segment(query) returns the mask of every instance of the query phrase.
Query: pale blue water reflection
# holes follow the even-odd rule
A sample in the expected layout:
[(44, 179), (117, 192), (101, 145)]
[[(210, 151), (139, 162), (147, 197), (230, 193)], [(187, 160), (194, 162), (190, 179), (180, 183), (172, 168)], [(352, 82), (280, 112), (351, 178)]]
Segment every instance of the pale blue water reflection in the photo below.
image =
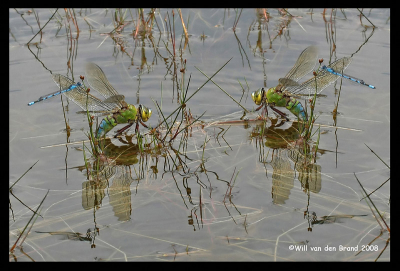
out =
[[(153, 17), (149, 9), (67, 9), (25, 9), (9, 9), (9, 65), (10, 73), (9, 108), (9, 184), (14, 183), (31, 165), (40, 160), (13, 188), (13, 194), (34, 210), (50, 188), (40, 215), (23, 245), (23, 252), (36, 261), (98, 261), (103, 260), (126, 261), (287, 261), (365, 261), (375, 260), (387, 242), (387, 232), (374, 242), (380, 251), (363, 252), (357, 256), (351, 251), (339, 251), (339, 246), (366, 245), (380, 234), (380, 228), (362, 197), (354, 172), (370, 193), (390, 177), (390, 170), (366, 147), (364, 142), (390, 166), (390, 9), (362, 9), (375, 28), (355, 9), (289, 9), (290, 16), (284, 9), (181, 9), (188, 36), (187, 42), (178, 9), (156, 9)], [(62, 74), (77, 83), (86, 63), (93, 62), (101, 66), (110, 82), (130, 105), (144, 104), (154, 110), (147, 124), (154, 128), (162, 119), (155, 102), (166, 117), (176, 109), (189, 84), (188, 95), (192, 94), (208, 80), (198, 69), (211, 76), (232, 57), (230, 62), (185, 105), (194, 119), (204, 114), (199, 123), (179, 135), (168, 147), (150, 149), (147, 156), (140, 156), (132, 128), (122, 140), (110, 140), (108, 156), (115, 159), (103, 165), (99, 181), (90, 180), (86, 171), (98, 168), (86, 150), (86, 165), (81, 144), (65, 144), (85, 140), (88, 129), (87, 116), (75, 113), (81, 108), (58, 96), (29, 107), (27, 103), (56, 90), (51, 77), (51, 73)], [(316, 46), (326, 65), (349, 55), (353, 59), (346, 72), (373, 84), (377, 89), (370, 89), (341, 78), (324, 90), (325, 97), (318, 98), (315, 106), (316, 122), (322, 125), (315, 167), (304, 168), (301, 152), (287, 144), (296, 141), (295, 124), (275, 118), (264, 126), (255, 120), (257, 113), (247, 113), (248, 122), (235, 123), (243, 116), (243, 109), (217, 87), (222, 88), (249, 110), (256, 109), (250, 93), (260, 88), (276, 86), (303, 50), (311, 45)], [(9, 232), (10, 248), (33, 213), (10, 194)], [(374, 202), (390, 222), (389, 187), (388, 183), (373, 195)], [(342, 215), (353, 216), (338, 223), (311, 224), (314, 212), (317, 219)], [(48, 233), (63, 233), (84, 238), (89, 234), (91, 242), (74, 242)], [(30, 46), (25, 46), (53, 14), (53, 18), (32, 41)], [(17, 249), (15, 255), (19, 261), (32, 261)], [(389, 261), (390, 244), (379, 260)], [(291, 246), (307, 245), (308, 251), (294, 251)], [(315, 152), (316, 134), (308, 152)], [(323, 251), (325, 246), (336, 247), (337, 251)], [(320, 252), (311, 251), (310, 246), (323, 248)], [(184, 128), (177, 123), (174, 132)]]

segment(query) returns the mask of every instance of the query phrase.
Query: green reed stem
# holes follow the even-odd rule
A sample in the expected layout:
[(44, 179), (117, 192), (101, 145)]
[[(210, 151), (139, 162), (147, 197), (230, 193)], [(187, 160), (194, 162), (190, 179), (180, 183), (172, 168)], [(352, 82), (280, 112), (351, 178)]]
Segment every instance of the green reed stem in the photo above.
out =
[(365, 190), (363, 186), (359, 180), (358, 179), (354, 171), (354, 175), (357, 181), (363, 190), (365, 195), (366, 195), (369, 200), (374, 207), (374, 208), (379, 215), (381, 219), (384, 223), (386, 226), (388, 230), (389, 232), (390, 230), (389, 226), (388, 226), (380, 213), (378, 209), (373, 202)]
[[(185, 103), (186, 103), (202, 88), (203, 88), (206, 83), (212, 79), (215, 75), (219, 73), (220, 70), (226, 66), (233, 57), (232, 57), (219, 69), (205, 82), (190, 96), (186, 99)], [(164, 118), (164, 122), (163, 120), (156, 128), (162, 124), (177, 111), (182, 107), (179, 107), (173, 111), (168, 117)]]
[(198, 70), (206, 77), (212, 82), (220, 89), (235, 102), (247, 112), (245, 113), (249, 113), (249, 111), (238, 102), (228, 93), (223, 89), (216, 83), (211, 79), (212, 77), (211, 78), (206, 75), (205, 73), (195, 66), (196, 69)]
[(191, 126), (201, 118), (206, 112), (206, 111), (202, 114), (192, 122), (191, 123), (187, 125), (176, 133), (174, 137), (175, 137), (184, 130)]
[(23, 235), (23, 234), (32, 220), (35, 216), (35, 215), (39, 215), (38, 211), (42, 205), (50, 190), (49, 189), (39, 205), (38, 206), (35, 212), (31, 217), (30, 219), (25, 226), (23, 230), (12, 247), (10, 250), (11, 254), (13, 252), (19, 240)]
[(383, 163), (390, 169), (390, 166), (389, 166), (375, 153), (369, 146), (364, 143), (371, 151), (373, 153), (379, 158), (382, 162)]
[(16, 182), (13, 183), (15, 184), (12, 184), (9, 188), (9, 190), (12, 190), (12, 188), (25, 174), (34, 167), (39, 160), (37, 160), (29, 169), (24, 172), (26, 173), (22, 173), (24, 174), (20, 176)]
[(318, 127), (318, 133), (319, 131), (317, 141), (315, 147), (314, 160), (314, 164), (316, 161), (317, 153), (319, 144), (320, 136), (320, 127)]

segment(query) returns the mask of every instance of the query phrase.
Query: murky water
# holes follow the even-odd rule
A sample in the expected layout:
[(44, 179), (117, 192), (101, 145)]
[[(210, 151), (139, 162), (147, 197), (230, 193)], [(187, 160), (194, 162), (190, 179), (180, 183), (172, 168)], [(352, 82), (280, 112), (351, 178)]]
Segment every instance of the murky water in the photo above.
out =
[[(10, 186), (36, 162), (40, 161), (14, 186), (10, 195), (9, 228), (10, 249), (33, 214), (18, 199), (35, 211), (48, 190), (50, 191), (41, 208), (41, 213), (23, 244), (23, 253), (18, 246), (14, 252), (18, 261), (191, 261), (374, 261), (385, 247), (388, 236), (386, 231), (364, 252), (340, 251), (341, 246), (362, 249), (378, 236), (381, 229), (363, 198), (356, 176), (369, 194), (390, 177), (390, 171), (365, 145), (369, 147), (390, 166), (390, 40), (390, 9), (364, 9), (361, 20), (357, 9), (329, 10), (289, 9), (291, 16), (282, 10), (181, 9), (188, 35), (187, 45), (178, 10), (156, 9), (151, 31), (137, 33), (138, 10), (90, 9), (59, 10), (44, 28), (55, 9), (10, 9), (9, 169)], [(139, 155), (133, 127), (122, 140), (109, 139), (106, 155), (119, 158), (106, 166), (96, 182), (87, 176), (82, 143), (67, 144), (87, 139), (88, 123), (85, 115), (75, 113), (82, 110), (76, 105), (58, 97), (30, 106), (26, 104), (58, 89), (51, 79), (51, 73), (60, 73), (78, 82), (87, 62), (94, 62), (101, 67), (116, 90), (132, 105), (144, 104), (154, 110), (148, 125), (154, 127), (163, 119), (153, 101), (161, 105), (164, 116), (171, 114), (179, 105), (178, 101), (188, 86), (188, 96), (201, 88), (185, 105), (195, 119), (204, 114), (189, 131), (180, 133), (168, 146)], [(325, 65), (345, 56), (352, 56), (352, 62), (345, 72), (375, 86), (374, 90), (343, 79), (325, 89), (315, 105), (316, 123), (322, 125), (316, 162), (305, 166), (302, 151), (287, 144), (298, 138), (296, 123), (282, 121), (270, 111), (266, 127), (254, 120), (262, 111), (247, 114), (248, 122), (239, 122), (244, 110), (219, 88), (223, 89), (250, 111), (256, 108), (250, 93), (261, 87), (268, 88), (278, 85), (278, 79), (285, 76), (303, 50), (310, 45), (316, 45)], [(371, 197), (390, 226), (390, 186), (389, 181)], [(390, 244), (380, 257), (380, 261), (389, 261)], [(210, 77), (226, 64), (209, 83), (201, 71)], [(308, 149), (315, 150), (316, 133)], [(85, 154), (92, 167), (94, 161), (86, 149)], [(42, 26), (44, 31), (26, 45)], [(144, 21), (148, 18), (150, 9), (144, 9)], [(332, 114), (339, 99), (336, 120)], [(283, 108), (292, 121), (296, 118)], [(72, 130), (66, 133), (66, 121)], [(142, 134), (148, 130), (140, 126)], [(312, 77), (309, 73), (302, 81)]]

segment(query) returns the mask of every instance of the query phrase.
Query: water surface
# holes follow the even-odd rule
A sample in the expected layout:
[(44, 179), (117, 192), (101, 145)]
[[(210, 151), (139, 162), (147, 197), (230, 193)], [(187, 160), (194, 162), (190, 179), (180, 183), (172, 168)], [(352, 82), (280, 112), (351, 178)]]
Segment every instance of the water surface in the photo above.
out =
[[(373, 243), (380, 250), (364, 252), (339, 251), (340, 246), (353, 247), (366, 245), (379, 235), (380, 228), (365, 202), (354, 173), (370, 193), (390, 177), (390, 171), (365, 145), (374, 150), (390, 166), (390, 40), (390, 9), (363, 9), (364, 13), (376, 28), (355, 9), (332, 10), (314, 9), (289, 9), (290, 16), (282, 10), (272, 9), (261, 10), (249, 9), (181, 9), (189, 37), (186, 46), (181, 20), (176, 9), (157, 9), (152, 32), (135, 34), (139, 10), (89, 9), (59, 10), (39, 34), (26, 45), (54, 13), (56, 9), (10, 9), (9, 59), (10, 63), (9, 116), (9, 183), (13, 184), (30, 166), (39, 161), (13, 188), (13, 194), (34, 210), (50, 189), (39, 216), (23, 246), (23, 251), (36, 261), (358, 261), (374, 261), (386, 244), (387, 232)], [(199, 70), (211, 76), (231, 58), (229, 62), (212, 80), (250, 111), (256, 108), (250, 93), (261, 87), (269, 88), (277, 85), (278, 79), (285, 76), (303, 50), (310, 45), (316, 45), (325, 64), (345, 56), (352, 56), (353, 60), (345, 72), (376, 86), (375, 91), (344, 79), (322, 91), (327, 96), (318, 98), (315, 108), (317, 123), (323, 124), (316, 164), (304, 172), (286, 144), (296, 133), (292, 122), (281, 123), (271, 110), (268, 115), (274, 120), (267, 123), (268, 130), (260, 137), (260, 123), (212, 124), (216, 121), (238, 121), (244, 111), (212, 82), (208, 82), (186, 105), (194, 118), (201, 116), (202, 126), (194, 126), (185, 139), (180, 134), (171, 146), (144, 158), (135, 151), (136, 137), (132, 128), (123, 142), (113, 139), (110, 153), (125, 153), (102, 181), (94, 184), (86, 176), (82, 144), (64, 144), (87, 139), (88, 124), (85, 115), (75, 113), (81, 109), (63, 98), (64, 110), (59, 96), (28, 107), (27, 103), (57, 90), (50, 73), (59, 73), (77, 81), (84, 72), (85, 63), (93, 62), (100, 66), (113, 86), (131, 105), (143, 104), (153, 109), (153, 115), (148, 124), (154, 128), (162, 118), (153, 102), (157, 101), (166, 117), (178, 107), (179, 93), (187, 87), (190, 76), (189, 96), (208, 80)], [(10, 194), (9, 236), (10, 248), (33, 213)], [(371, 197), (389, 221), (390, 186), (388, 182)], [(338, 219), (331, 223), (311, 224), (313, 211), (319, 218), (334, 215), (368, 215)], [(390, 245), (380, 257), (380, 261), (390, 261)], [(15, 253), (20, 261), (32, 261), (18, 249)], [(115, 31), (124, 16), (123, 31)], [(332, 113), (339, 99), (335, 122)], [(254, 120), (260, 112), (245, 115)], [(77, 232), (89, 239), (73, 238)], [(175, 36), (175, 60), (173, 56), (174, 49), (171, 34)], [(67, 135), (65, 119), (72, 130)], [(144, 9), (145, 20), (150, 9)], [(296, 119), (285, 108), (291, 120)], [(313, 252), (310, 247), (323, 249)], [(330, 247), (337, 251), (324, 251)]]

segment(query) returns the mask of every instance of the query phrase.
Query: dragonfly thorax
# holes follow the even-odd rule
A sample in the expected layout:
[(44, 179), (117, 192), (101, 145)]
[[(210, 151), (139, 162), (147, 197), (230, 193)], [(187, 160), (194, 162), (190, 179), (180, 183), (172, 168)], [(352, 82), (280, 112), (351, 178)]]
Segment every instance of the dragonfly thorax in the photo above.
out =
[(138, 111), (136, 106), (129, 104), (126, 103), (126, 108), (124, 111), (124, 116), (128, 123), (130, 121), (135, 121), (137, 119), (138, 115)]
[(275, 87), (268, 89), (268, 90), (265, 95), (265, 100), (266, 104), (270, 104), (275, 105), (279, 107), (285, 107), (290, 99), (290, 96), (286, 95), (288, 93), (285, 91), (281, 91), (276, 87)]

